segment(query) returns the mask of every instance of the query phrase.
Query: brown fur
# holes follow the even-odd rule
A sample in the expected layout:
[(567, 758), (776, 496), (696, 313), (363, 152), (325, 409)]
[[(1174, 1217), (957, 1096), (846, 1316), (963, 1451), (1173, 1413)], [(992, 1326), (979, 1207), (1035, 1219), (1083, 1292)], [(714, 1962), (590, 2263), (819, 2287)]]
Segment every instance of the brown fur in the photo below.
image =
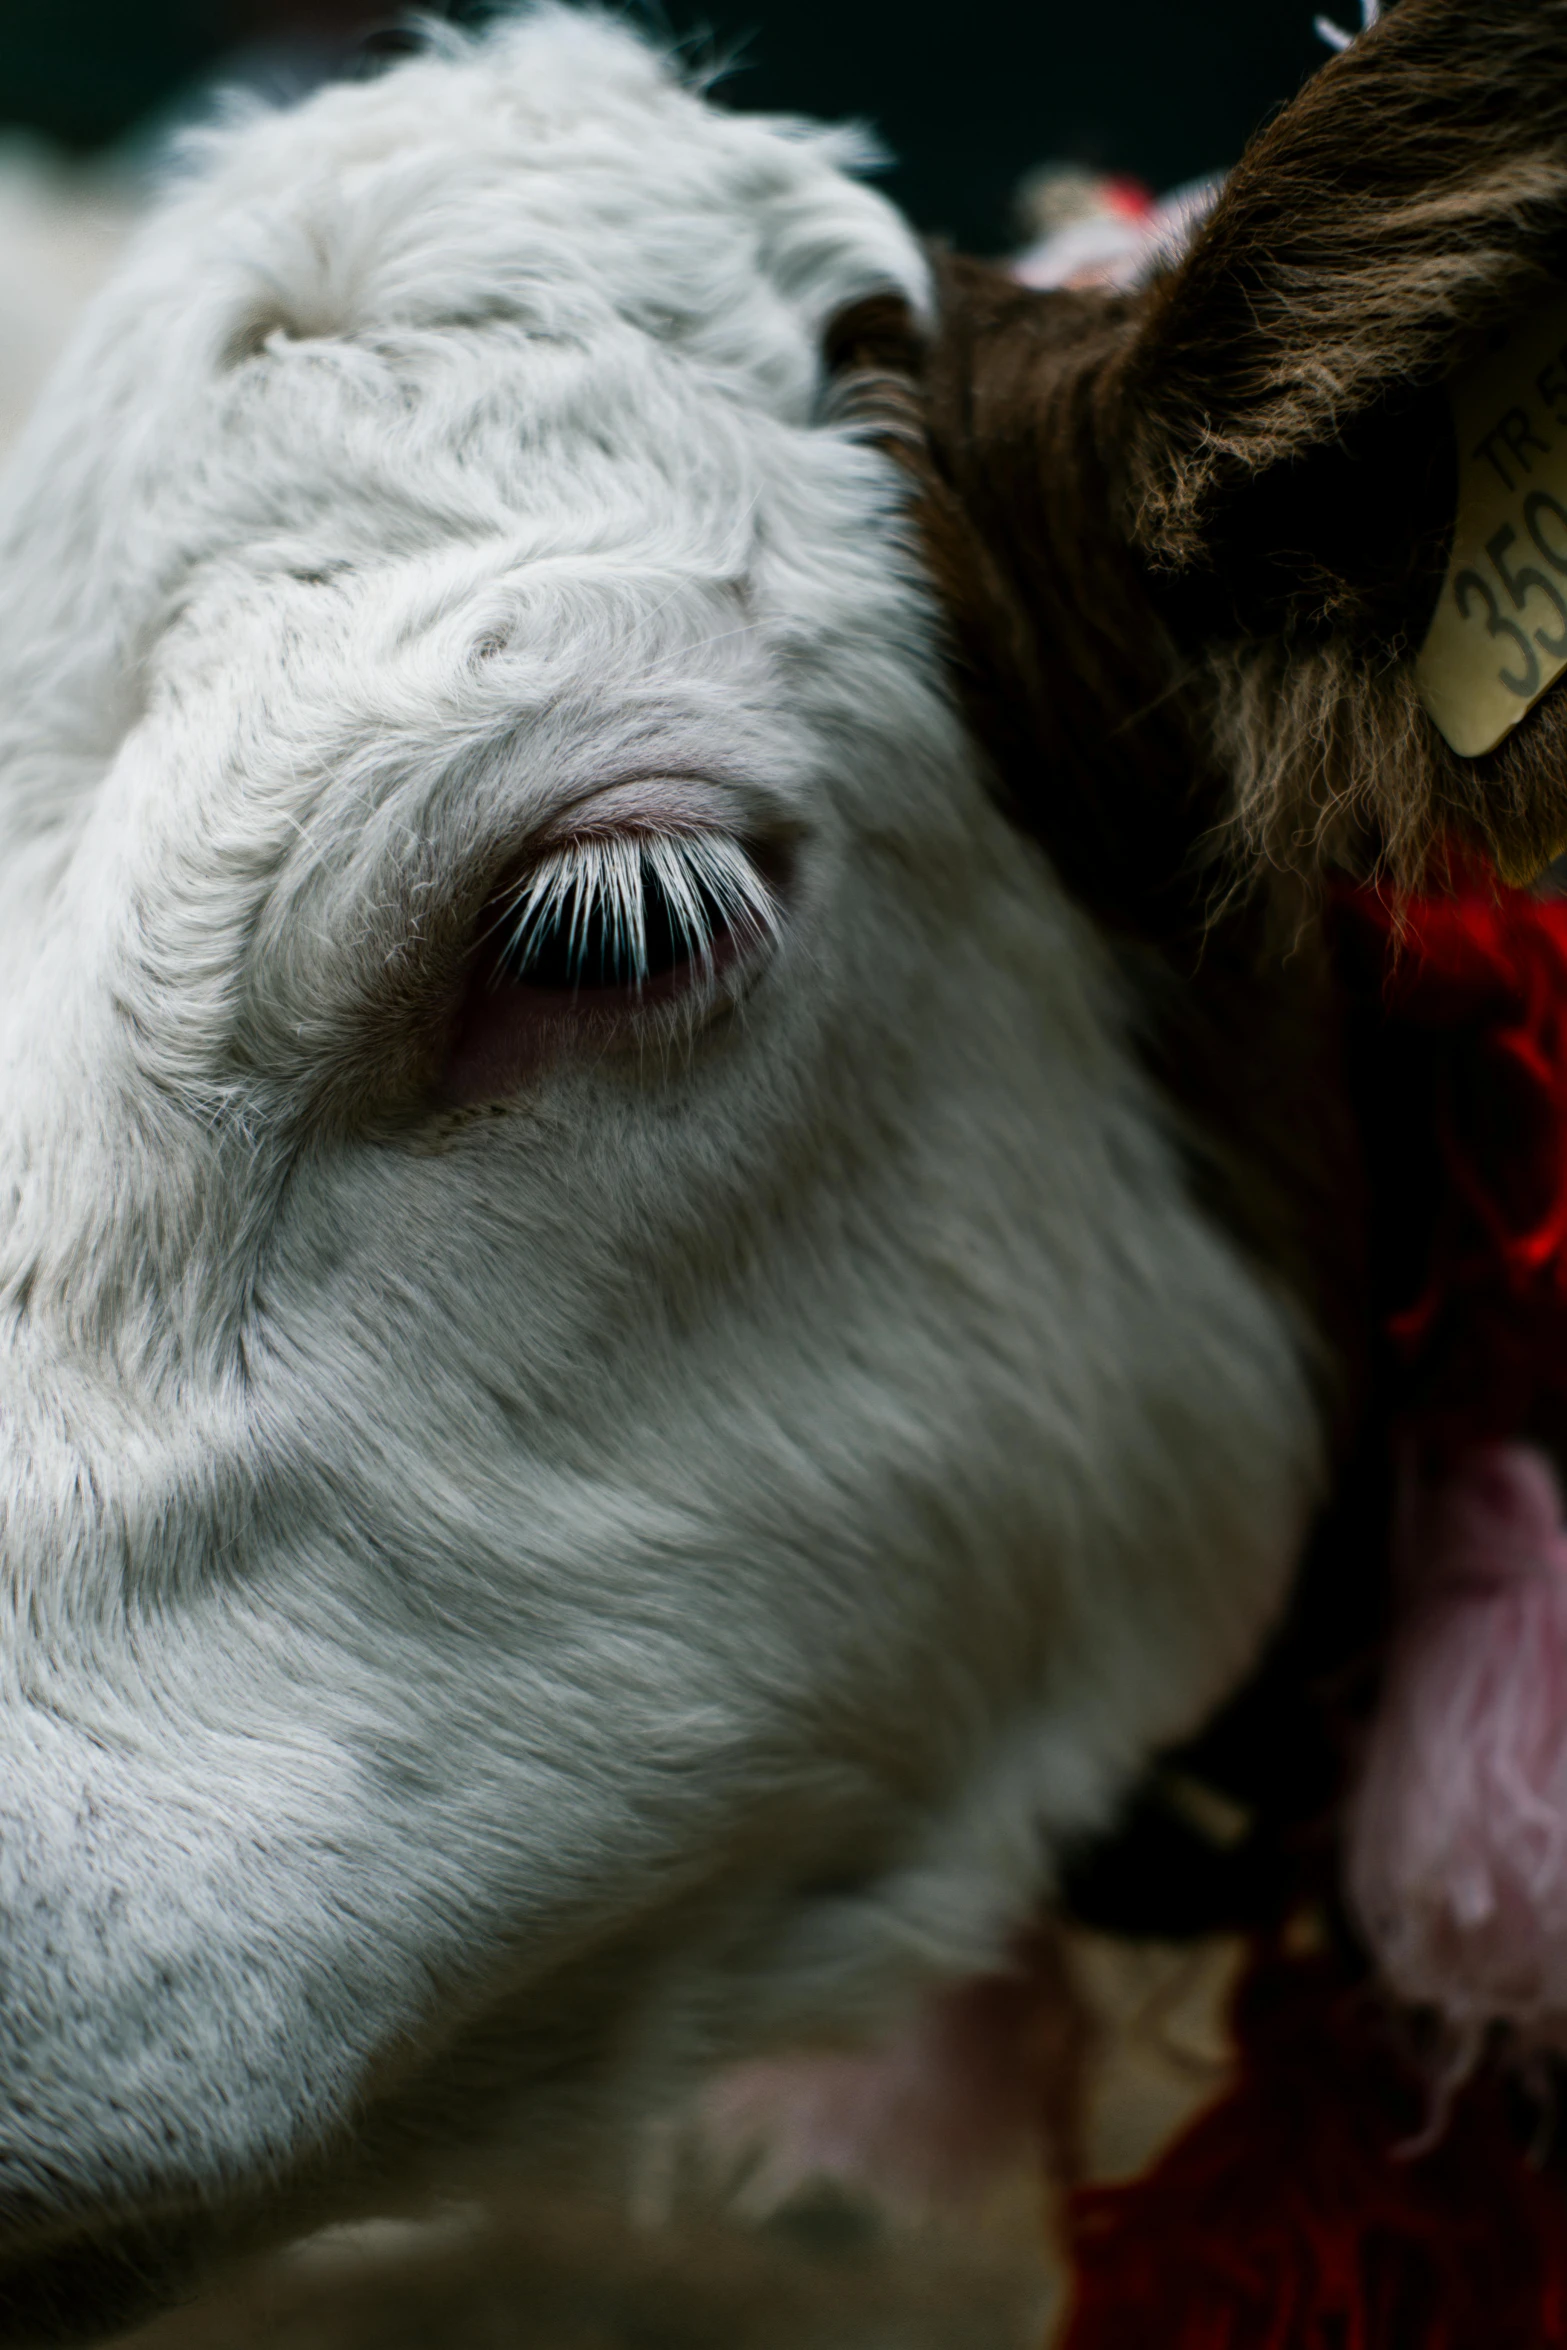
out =
[(1536, 871), (1567, 835), (1567, 694), (1559, 687), (1487, 758), (1458, 759), (1419, 706), (1411, 668), (1443, 578), (1456, 481), (1445, 377), (1567, 275), (1567, 0), (1408, 0), (1328, 67), (1251, 147), (1185, 260), (1138, 295), (1031, 291), (983, 264), (938, 258), (938, 322), (924, 346), (885, 303), (859, 306), (831, 338), (844, 403), (913, 473), (923, 555), (947, 616), (954, 685), (1005, 803), (1113, 940), (1134, 991), (1144, 1044), (1215, 1210), (1301, 1300), (1351, 1389), (1363, 1345), (1359, 1182), (1320, 907), (1326, 870), (1418, 881), (1444, 837), (1478, 843), (1509, 877)]
[(1230, 782), (1221, 764), (1195, 746), (1211, 735), (1211, 687), (1175, 647), (1139, 557), (1113, 523), (1108, 479), (1095, 447), (1095, 389), (1136, 324), (1137, 306), (1095, 294), (1036, 295), (979, 263), (942, 262), (938, 332), (924, 350), (887, 304), (865, 305), (838, 322), (830, 354), (845, 372), (840, 406), (876, 433), (914, 475), (921, 553), (944, 608), (955, 687), (1005, 806), (1103, 928), (1123, 969), (1145, 1058), (1164, 1090), (1198, 1188), (1263, 1267), (1300, 1301), (1308, 1329), (1320, 1334), (1324, 1396), (1337, 1416), (1350, 1404), (1363, 1347), (1357, 1182), (1330, 981), (1307, 884), (1283, 870), (1243, 893), (1218, 889), (1212, 847), (1225, 822)]
[(1511, 878), (1532, 876), (1567, 836), (1567, 719), (1552, 695), (1496, 753), (1472, 762), (1453, 755), (1415, 704), (1409, 672), (1439, 586), (1453, 504), (1452, 451), (1442, 384), (1455, 368), (1567, 278), (1567, 7), (1562, 0), (1408, 0), (1323, 71), (1245, 155), (1189, 259), (1150, 296), (1142, 322), (1097, 388), (1099, 432), (1127, 536), (1148, 555), (1176, 630), (1202, 656), (1215, 685), (1219, 747), (1232, 781), (1231, 811), (1253, 853), (1296, 864), (1319, 856), (1413, 881), (1443, 831), (1477, 842)]

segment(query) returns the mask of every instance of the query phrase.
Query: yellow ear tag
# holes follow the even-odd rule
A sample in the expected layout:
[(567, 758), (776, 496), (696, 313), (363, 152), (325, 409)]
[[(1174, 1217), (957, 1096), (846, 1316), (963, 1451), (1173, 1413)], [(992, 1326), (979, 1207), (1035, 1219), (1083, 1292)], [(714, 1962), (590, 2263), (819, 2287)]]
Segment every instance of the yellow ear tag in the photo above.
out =
[(1509, 333), (1506, 341), (1454, 377), (1451, 388), (1459, 468), (1456, 525), (1447, 576), (1414, 672), (1423, 705), (1448, 742), (1462, 756), (1476, 756), (1495, 747), (1567, 667), (1567, 296)]

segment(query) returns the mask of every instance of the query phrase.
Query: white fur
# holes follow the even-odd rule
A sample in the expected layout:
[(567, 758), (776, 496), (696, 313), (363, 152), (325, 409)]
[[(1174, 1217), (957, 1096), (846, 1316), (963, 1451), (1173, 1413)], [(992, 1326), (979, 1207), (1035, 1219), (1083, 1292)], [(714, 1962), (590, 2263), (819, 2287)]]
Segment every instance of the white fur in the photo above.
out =
[[(1053, 1854), (1241, 1672), (1275, 1609), (1316, 1477), (1317, 1434), (1286, 1311), (1196, 1209), (1130, 1050), (1107, 956), (1038, 853), (1005, 824), (951, 709), (890, 466), (819, 417), (821, 330), (840, 306), (885, 285), (924, 301), (922, 257), (839, 138), (719, 112), (608, 23), (548, 12), (221, 135), (97, 306), (14, 463), (0, 521), (0, 1438), (8, 1621), (0, 1659), (0, 2200), (22, 2220), (257, 2199), (325, 2143), (348, 2180), (355, 2145), (562, 2125), (533, 2079), (577, 2048), (575, 2110), (619, 2144), (717, 2062), (802, 2038), (873, 2032), (919, 1988), (988, 1963), (1049, 1880)], [(490, 1118), (425, 1115), (402, 1073), (481, 872), (630, 773), (702, 793), (705, 823), (794, 844), (777, 937), (730, 1016), (639, 1061), (566, 1056)]]

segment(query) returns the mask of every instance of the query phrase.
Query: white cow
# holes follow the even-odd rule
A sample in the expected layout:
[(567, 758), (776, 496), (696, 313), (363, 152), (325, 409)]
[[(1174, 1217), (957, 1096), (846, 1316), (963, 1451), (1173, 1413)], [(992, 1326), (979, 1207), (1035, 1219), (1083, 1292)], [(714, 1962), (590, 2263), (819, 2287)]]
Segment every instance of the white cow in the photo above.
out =
[[(547, 9), (213, 136), (94, 308), (12, 464), (0, 519), (0, 1481), (7, 1611), (0, 1674), (0, 2341), (101, 2326), (214, 2250), (460, 2143), (593, 2143), (614, 2163), (729, 2063), (804, 2043), (877, 2042), (935, 1988), (1001, 1962), (1071, 1839), (1107, 1821), (1136, 1772), (1242, 1676), (1276, 1613), (1324, 1472), (1313, 1316), (1193, 1179), (1180, 1116), (1150, 1070), (1126, 955), (1010, 809), (947, 683), (943, 616), (896, 449), (826, 360), (832, 322), (875, 297), (930, 322), (930, 268), (847, 136), (723, 113), (620, 27)], [(1072, 320), (1132, 315), (1098, 294), (1017, 297)]]

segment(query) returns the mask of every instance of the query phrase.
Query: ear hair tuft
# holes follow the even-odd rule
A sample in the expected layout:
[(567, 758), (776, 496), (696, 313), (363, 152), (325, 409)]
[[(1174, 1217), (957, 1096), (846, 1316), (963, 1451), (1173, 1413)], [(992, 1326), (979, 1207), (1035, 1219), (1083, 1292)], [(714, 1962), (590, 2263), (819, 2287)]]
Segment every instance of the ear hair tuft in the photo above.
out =
[(1162, 283), (1124, 365), (1118, 395), (1129, 527), (1158, 565), (1176, 570), (1201, 560), (1210, 515), (1224, 496), (1269, 469), (1331, 442), (1394, 387), (1435, 383), (1480, 348), (1486, 336), (1559, 283), (1567, 243), (1567, 0), (1406, 0), (1328, 64), (1241, 159), (1183, 267)]

